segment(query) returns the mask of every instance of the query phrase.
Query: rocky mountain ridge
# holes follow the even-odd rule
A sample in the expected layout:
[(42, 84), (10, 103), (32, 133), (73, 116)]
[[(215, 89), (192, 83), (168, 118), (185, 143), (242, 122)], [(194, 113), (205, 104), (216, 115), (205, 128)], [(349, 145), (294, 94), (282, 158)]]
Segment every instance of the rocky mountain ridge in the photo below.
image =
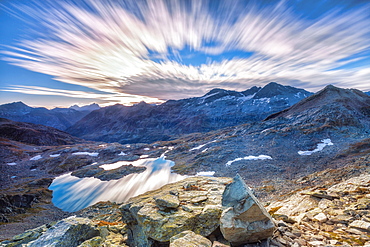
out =
[(9, 119), (14, 121), (23, 122), (46, 125), (60, 130), (65, 130), (71, 126), (92, 111), (101, 108), (96, 104), (92, 104), (88, 106), (79, 107), (76, 105), (69, 108), (56, 108), (49, 110), (43, 107), (34, 108), (27, 105), (22, 102), (15, 102), (11, 103), (0, 105), (0, 117)]
[(158, 142), (158, 145), (168, 146), (173, 145), (173, 149), (166, 154), (169, 159), (173, 160), (176, 164), (173, 169), (178, 172), (194, 174), (201, 171), (214, 171), (216, 176), (220, 175), (235, 176), (236, 172), (240, 173), (243, 178), (256, 181), (260, 176), (260, 170), (265, 169), (264, 178), (267, 180), (282, 176), (294, 177), (298, 174), (312, 173), (325, 167), (327, 163), (353, 144), (369, 137), (370, 121), (370, 116), (368, 112), (370, 108), (370, 97), (355, 90), (337, 88), (329, 86), (325, 89), (280, 113), (272, 115), (260, 123), (246, 124), (202, 134), (192, 134), (177, 140), (166, 142)]
[(284, 109), (312, 94), (304, 90), (271, 82), (262, 88), (258, 87), (253, 87), (245, 91), (241, 92), (219, 89), (213, 89), (208, 93), (201, 97), (178, 100), (170, 100), (160, 105), (150, 105), (143, 102), (133, 106), (127, 106), (119, 105), (109, 106), (93, 112), (82, 119), (67, 130), (70, 134), (89, 140), (110, 142), (131, 143), (143, 142), (148, 143), (161, 140), (167, 140), (174, 139), (184, 134), (199, 132), (205, 132), (246, 123), (259, 121), (271, 114)]

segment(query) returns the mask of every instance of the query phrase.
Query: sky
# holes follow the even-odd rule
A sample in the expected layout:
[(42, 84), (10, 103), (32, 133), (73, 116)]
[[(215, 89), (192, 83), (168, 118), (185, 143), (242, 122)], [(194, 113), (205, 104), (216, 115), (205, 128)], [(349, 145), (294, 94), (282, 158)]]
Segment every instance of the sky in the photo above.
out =
[(58, 106), (83, 105), (95, 102), (103, 106), (119, 103), (129, 105), (143, 101), (150, 103), (160, 103), (170, 99), (178, 99), (201, 96), (214, 88), (243, 91), (255, 86), (263, 86), (272, 81), (316, 92), (329, 84), (345, 88), (354, 88), (364, 91), (370, 91), (370, 2), (366, 0), (306, 0), (284, 1), (266, 0), (253, 1), (221, 0), (81, 0), (31, 0), (25, 1), (1, 0), (0, 8), (0, 104), (17, 101), (21, 101), (32, 106), (44, 106), (50, 108)]

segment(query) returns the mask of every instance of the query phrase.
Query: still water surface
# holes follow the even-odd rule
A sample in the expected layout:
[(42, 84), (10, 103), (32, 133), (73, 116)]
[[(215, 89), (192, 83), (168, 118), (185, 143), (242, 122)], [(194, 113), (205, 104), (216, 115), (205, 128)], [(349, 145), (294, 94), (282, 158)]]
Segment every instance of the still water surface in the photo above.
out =
[(79, 210), (94, 204), (97, 202), (102, 201), (123, 202), (134, 196), (141, 194), (147, 191), (159, 188), (165, 184), (182, 180), (187, 176), (171, 173), (171, 167), (175, 164), (173, 161), (167, 160), (163, 156), (159, 158), (151, 158), (143, 159), (133, 162), (119, 162), (112, 164), (102, 166), (105, 170), (114, 169), (126, 163), (136, 166), (143, 166), (147, 168), (144, 172), (137, 174), (130, 174), (118, 180), (102, 181), (96, 178), (80, 178), (67, 174), (55, 178), (48, 189), (53, 190), (53, 197), (52, 201), (55, 206), (65, 211), (72, 212)]

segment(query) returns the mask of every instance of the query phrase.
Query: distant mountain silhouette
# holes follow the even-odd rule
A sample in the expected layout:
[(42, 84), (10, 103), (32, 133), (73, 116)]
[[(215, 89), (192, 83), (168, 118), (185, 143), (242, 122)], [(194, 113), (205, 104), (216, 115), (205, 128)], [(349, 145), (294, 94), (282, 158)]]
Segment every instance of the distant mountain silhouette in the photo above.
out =
[(73, 109), (79, 111), (85, 111), (89, 112), (100, 109), (100, 106), (98, 104), (94, 103), (93, 104), (82, 106), (81, 107), (77, 105), (74, 105), (68, 108)]
[(95, 104), (88, 106), (81, 107), (75, 106), (68, 108), (55, 108), (51, 110), (41, 107), (35, 108), (28, 106), (22, 102), (14, 102), (11, 103), (0, 105), (0, 117), (6, 118), (15, 121), (25, 122), (44, 125), (49, 126), (56, 128), (60, 130), (64, 130), (72, 125), (85, 116), (93, 110), (99, 108), (99, 106)]
[(230, 126), (259, 121), (271, 114), (282, 110), (298, 102), (311, 94), (310, 92), (300, 89), (271, 82), (262, 88), (258, 87), (254, 87), (242, 92), (220, 89), (213, 89), (202, 97), (198, 97), (180, 100), (170, 100), (160, 105), (150, 105), (143, 102), (133, 106), (114, 105), (97, 110), (91, 113), (69, 128), (66, 130), (73, 135), (90, 140), (125, 143), (144, 142), (148, 143), (161, 140), (167, 140), (175, 138), (183, 134), (198, 132), (206, 132)]

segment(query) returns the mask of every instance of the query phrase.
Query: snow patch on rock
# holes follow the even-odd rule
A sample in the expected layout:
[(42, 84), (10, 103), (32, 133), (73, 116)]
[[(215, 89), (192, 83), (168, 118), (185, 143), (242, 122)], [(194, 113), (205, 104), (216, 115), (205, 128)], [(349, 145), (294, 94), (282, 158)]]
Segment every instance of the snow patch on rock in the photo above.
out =
[(322, 143), (317, 144), (317, 148), (311, 151), (298, 151), (298, 154), (301, 155), (311, 155), (313, 153), (317, 152), (322, 151), (325, 146), (329, 146), (334, 145), (331, 140), (332, 139), (325, 139), (320, 142)]
[(272, 157), (267, 155), (263, 155), (255, 156), (249, 155), (251, 156), (247, 156), (242, 158), (237, 158), (231, 161), (228, 161), (226, 164), (226, 166), (230, 166), (233, 163), (237, 161), (246, 160), (259, 160), (272, 159)]

